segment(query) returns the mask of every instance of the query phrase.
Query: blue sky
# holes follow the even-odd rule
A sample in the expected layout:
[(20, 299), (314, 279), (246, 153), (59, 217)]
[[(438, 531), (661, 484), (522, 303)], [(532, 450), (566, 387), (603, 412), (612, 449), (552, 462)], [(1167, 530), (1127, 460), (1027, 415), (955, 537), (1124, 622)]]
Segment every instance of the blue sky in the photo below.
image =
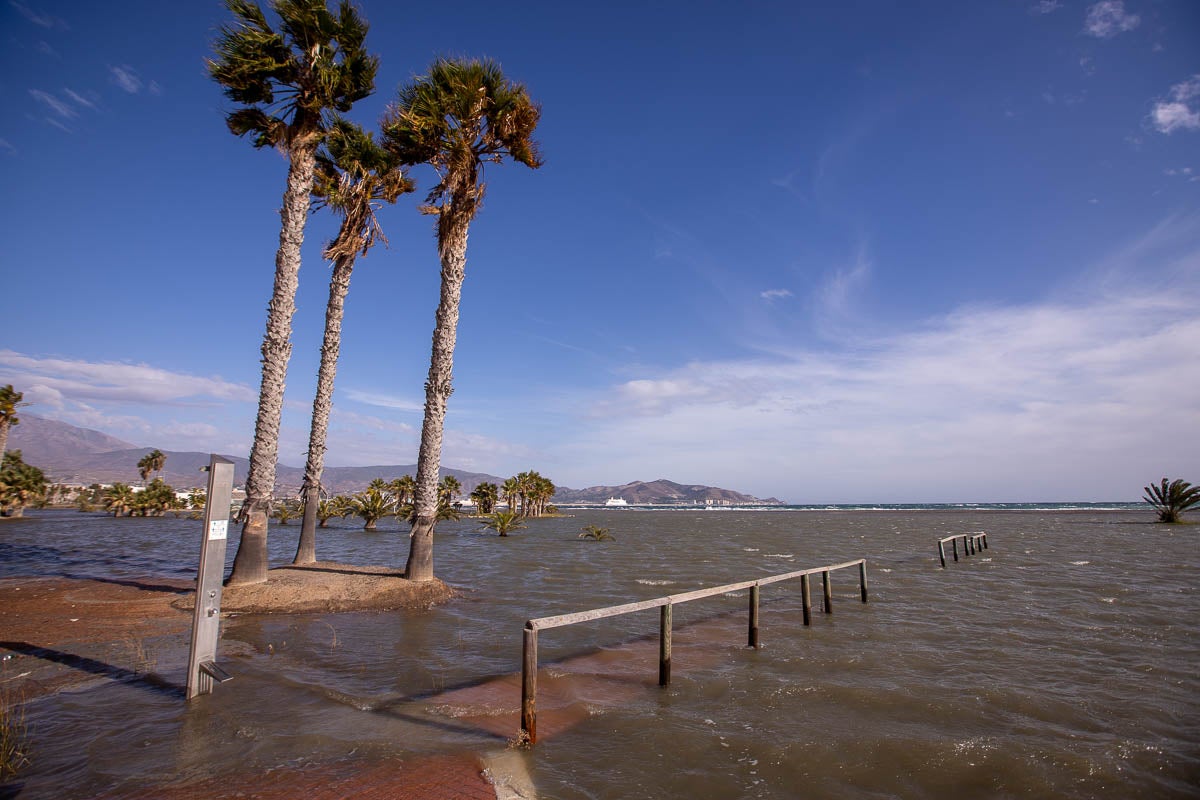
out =
[[(401, 85), (442, 54), (493, 57), (542, 104), (543, 169), (489, 166), (486, 204), (472, 227), (444, 465), (506, 476), (530, 467), (571, 487), (665, 478), (805, 502), (1137, 499), (1142, 485), (1163, 476), (1200, 480), (1200, 5), (1185, 0), (896, 3), (870, 2), (399, 4), (365, 0), (369, 47), (382, 58), (376, 90), (350, 116), (373, 126)], [(0, 379), (24, 391), (32, 412), (165, 449), (249, 453), (286, 162), (227, 133), (222, 115), (232, 108), (204, 70), (218, 26), (229, 17), (220, 3), (4, 1), (0, 136), (5, 304)], [(349, 294), (328, 464), (415, 463), (438, 277), (433, 227), (408, 197), (379, 215), (390, 243), (359, 260)], [(307, 229), (281, 447), (284, 463), (303, 464), (330, 268), (319, 257), (334, 221), (318, 213)], [(426, 189), (432, 174), (418, 167), (413, 177)]]

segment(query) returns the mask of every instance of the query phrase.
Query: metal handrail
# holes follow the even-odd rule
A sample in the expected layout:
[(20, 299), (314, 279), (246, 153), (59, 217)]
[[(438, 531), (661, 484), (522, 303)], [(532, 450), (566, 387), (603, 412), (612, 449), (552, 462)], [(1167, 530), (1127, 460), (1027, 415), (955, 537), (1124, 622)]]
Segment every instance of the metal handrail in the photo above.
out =
[(832, 614), (832, 596), (830, 576), (831, 571), (859, 566), (861, 602), (868, 602), (865, 558), (802, 570), (635, 602), (528, 620), (525, 624), (523, 635), (521, 726), (519, 737), (531, 744), (536, 742), (537, 638), (538, 631), (632, 613), (653, 608), (660, 608), (660, 639), (659, 684), (665, 686), (670, 684), (672, 616), (672, 607), (677, 604), (742, 590), (750, 589), (748, 646), (758, 648), (758, 620), (759, 592), (761, 585), (801, 578), (804, 625), (811, 626), (811, 602), (809, 575), (822, 574), (824, 611)]

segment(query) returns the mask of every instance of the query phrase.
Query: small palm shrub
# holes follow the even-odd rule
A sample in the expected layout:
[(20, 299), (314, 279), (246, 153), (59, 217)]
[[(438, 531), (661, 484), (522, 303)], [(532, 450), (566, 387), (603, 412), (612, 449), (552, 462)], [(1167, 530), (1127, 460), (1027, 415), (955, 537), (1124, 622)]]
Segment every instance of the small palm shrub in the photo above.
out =
[(1152, 484), (1144, 488), (1146, 501), (1158, 511), (1158, 521), (1166, 523), (1180, 523), (1182, 512), (1200, 503), (1200, 486), (1193, 486), (1180, 478), (1170, 482), (1164, 477), (1159, 485)]
[(484, 519), (481, 523), (483, 527), (494, 530), (502, 537), (506, 537), (512, 531), (522, 529), (526, 527), (521, 521), (522, 517), (519, 513), (511, 511), (497, 511)]
[(593, 525), (587, 525), (582, 528), (582, 531), (577, 538), (596, 540), (594, 541), (615, 541), (615, 538), (609, 533), (609, 529)]

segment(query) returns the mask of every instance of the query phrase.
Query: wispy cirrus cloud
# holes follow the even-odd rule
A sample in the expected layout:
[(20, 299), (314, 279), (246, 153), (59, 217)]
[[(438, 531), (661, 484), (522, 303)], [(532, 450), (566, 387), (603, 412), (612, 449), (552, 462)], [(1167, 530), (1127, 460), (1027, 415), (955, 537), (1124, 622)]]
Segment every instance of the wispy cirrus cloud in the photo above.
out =
[(34, 89), (29, 91), (29, 94), (37, 101), (59, 116), (65, 119), (72, 119), (78, 115), (76, 111), (66, 102), (47, 92), (40, 90)]
[(9, 5), (28, 21), (33, 24), (45, 28), (65, 28), (69, 27), (65, 21), (51, 14), (39, 12), (19, 0), (9, 0)]
[(794, 297), (793, 292), (787, 289), (771, 289), (760, 292), (760, 297), (769, 302)]
[(1156, 102), (1150, 114), (1150, 122), (1155, 129), (1164, 134), (1170, 134), (1176, 131), (1189, 131), (1200, 130), (1200, 73), (1182, 82), (1171, 87), (1166, 99)]
[(1140, 16), (1126, 11), (1123, 0), (1102, 0), (1089, 7), (1084, 24), (1084, 32), (1093, 37), (1104, 39), (1111, 38), (1121, 33), (1133, 30), (1140, 24)]
[(1063, 6), (1060, 0), (1041, 0), (1030, 7), (1030, 12), (1034, 14), (1044, 15), (1052, 13), (1058, 10)]
[(343, 396), (349, 400), (367, 405), (405, 411), (423, 411), (424, 407), (422, 403), (407, 398), (381, 393), (365, 391), (354, 389), (346, 389)]

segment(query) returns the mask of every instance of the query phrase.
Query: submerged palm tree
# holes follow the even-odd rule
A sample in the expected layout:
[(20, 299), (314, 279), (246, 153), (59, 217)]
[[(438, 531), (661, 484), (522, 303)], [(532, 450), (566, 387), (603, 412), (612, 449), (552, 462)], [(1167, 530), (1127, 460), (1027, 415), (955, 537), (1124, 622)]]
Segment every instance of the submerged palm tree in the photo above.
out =
[(601, 527), (589, 524), (583, 527), (581, 532), (577, 538), (596, 540), (594, 541), (615, 541), (615, 539), (610, 533), (608, 528)]
[(522, 521), (522, 516), (514, 511), (498, 511), (485, 518), (481, 523), (484, 527), (497, 531), (498, 535), (506, 538), (511, 531), (522, 529), (526, 527)]
[(334, 385), (339, 355), (344, 304), (357, 256), (366, 254), (378, 239), (384, 239), (374, 212), (382, 202), (393, 203), (402, 195), (413, 190), (413, 184), (404, 175), (396, 158), (373, 141), (372, 134), (344, 119), (335, 118), (318, 158), (317, 180), (314, 189), (318, 204), (332, 209), (343, 218), (338, 234), (324, 251), (325, 258), (333, 262), (322, 347), (303, 488), (304, 508), (301, 532), (293, 564), (315, 563), (315, 544), (320, 488)]
[(279, 31), (273, 29), (259, 5), (251, 0), (226, 0), (236, 22), (223, 27), (215, 45), (216, 57), (207, 63), (212, 77), (223, 86), (227, 97), (241, 106), (226, 117), (230, 131), (239, 136), (251, 135), (254, 146), (278, 148), (288, 156), (288, 173), (281, 214), (280, 242), (275, 261), (275, 277), (262, 348), (262, 383), (242, 511), (243, 529), (229, 584), (263, 582), (267, 576), (267, 529), (276, 472), (280, 423), (303, 238), (315, 171), (316, 152), (325, 135), (327, 111), (348, 111), (354, 102), (372, 93), (378, 60), (362, 48), (368, 27), (348, 0), (342, 0), (335, 14), (323, 0), (272, 0), (271, 6), (280, 19)]
[(1150, 503), (1159, 513), (1157, 521), (1167, 523), (1180, 523), (1182, 513), (1193, 506), (1200, 505), (1200, 486), (1194, 486), (1183, 480), (1177, 479), (1169, 483), (1167, 479), (1163, 478), (1160, 485), (1151, 485), (1144, 487), (1146, 502)]
[(375, 488), (369, 488), (353, 497), (353, 513), (361, 517), (364, 521), (364, 530), (376, 530), (378, 520), (395, 512), (395, 503), (390, 495)]
[(439, 178), (421, 211), (436, 215), (441, 284), (426, 393), (416, 481), (415, 516), (405, 574), (411, 581), (433, 580), (433, 536), (438, 510), (438, 480), (447, 401), (452, 389), (452, 371), (469, 227), (484, 197), (483, 164), (502, 162), (505, 156), (534, 169), (542, 163), (532, 136), (540, 117), (540, 108), (532, 101), (524, 87), (508, 80), (494, 61), (438, 59), (427, 74), (402, 89), (396, 106), (390, 110), (383, 124), (386, 145), (406, 164), (429, 163)]

